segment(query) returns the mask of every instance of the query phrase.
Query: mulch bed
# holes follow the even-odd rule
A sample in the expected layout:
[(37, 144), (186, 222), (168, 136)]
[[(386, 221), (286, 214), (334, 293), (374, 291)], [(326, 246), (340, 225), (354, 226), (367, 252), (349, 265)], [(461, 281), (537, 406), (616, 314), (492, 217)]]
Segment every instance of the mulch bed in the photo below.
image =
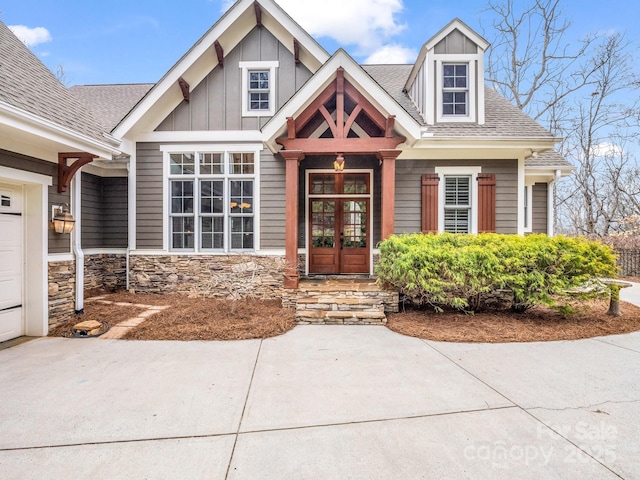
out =
[(490, 343), (571, 340), (607, 335), (627, 333), (640, 330), (640, 307), (621, 301), (621, 317), (607, 316), (608, 300), (594, 300), (575, 303), (576, 313), (565, 316), (555, 310), (545, 307), (535, 307), (524, 313), (514, 313), (507, 309), (467, 314), (456, 311), (446, 311), (438, 314), (432, 310), (408, 309), (401, 313), (388, 315), (388, 328), (402, 334), (431, 340), (453, 342), (481, 342)]
[[(136, 316), (146, 309), (129, 306), (107, 305), (94, 302), (85, 302), (84, 314), (76, 314), (64, 321), (60, 323), (53, 329), (49, 333), (50, 336), (71, 336), (72, 327), (78, 323), (90, 320), (100, 321), (107, 321), (110, 326), (116, 325), (120, 322)], [(130, 302), (133, 303), (144, 303), (142, 302)]]

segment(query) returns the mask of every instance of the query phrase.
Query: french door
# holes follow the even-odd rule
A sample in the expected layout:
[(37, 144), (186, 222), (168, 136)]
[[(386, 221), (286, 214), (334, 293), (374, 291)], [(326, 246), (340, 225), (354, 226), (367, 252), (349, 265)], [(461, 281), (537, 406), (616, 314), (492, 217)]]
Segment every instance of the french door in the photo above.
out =
[(309, 273), (333, 274), (350, 273), (370, 274), (371, 233), (370, 224), (370, 173), (341, 173), (317, 174), (310, 174), (309, 207)]

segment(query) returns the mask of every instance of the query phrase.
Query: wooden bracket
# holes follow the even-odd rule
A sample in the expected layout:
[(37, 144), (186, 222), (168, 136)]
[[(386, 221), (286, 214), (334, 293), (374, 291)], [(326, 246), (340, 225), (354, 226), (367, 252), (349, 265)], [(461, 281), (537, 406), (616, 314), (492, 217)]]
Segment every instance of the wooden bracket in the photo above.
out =
[[(83, 166), (93, 161), (98, 156), (82, 152), (74, 152), (70, 153), (58, 153), (58, 193), (66, 192), (75, 173)], [(67, 165), (67, 161), (70, 159), (77, 159), (71, 165)]]
[(293, 41), (294, 55), (295, 64), (297, 65), (300, 64), (299, 52), (300, 48), (299, 43), (294, 37)]
[(224, 53), (223, 49), (221, 45), (217, 39), (214, 43), (214, 47), (216, 52), (218, 63), (221, 67), (223, 67)]
[(262, 27), (262, 13), (260, 5), (258, 1), (254, 1), (254, 8), (256, 19), (257, 26), (260, 28)]
[(189, 103), (190, 93), (190, 87), (188, 83), (181, 77), (178, 79), (178, 83), (185, 101)]

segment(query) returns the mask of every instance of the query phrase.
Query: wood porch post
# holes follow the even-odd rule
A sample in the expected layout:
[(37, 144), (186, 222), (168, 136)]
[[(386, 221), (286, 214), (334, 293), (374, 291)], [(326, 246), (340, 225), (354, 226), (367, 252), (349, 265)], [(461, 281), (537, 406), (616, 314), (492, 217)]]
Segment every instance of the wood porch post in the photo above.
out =
[(284, 289), (297, 289), (299, 280), (298, 267), (298, 194), (299, 186), (298, 182), (299, 176), (298, 167), (300, 162), (304, 157), (304, 152), (297, 150), (284, 150), (279, 152), (286, 161), (285, 205), (286, 209), (285, 228), (285, 262), (284, 285)]
[(382, 166), (382, 172), (381, 185), (382, 189), (381, 206), (381, 240), (385, 239), (394, 233), (394, 219), (395, 197), (395, 161), (402, 151), (398, 150), (379, 150), (377, 155), (381, 162)]

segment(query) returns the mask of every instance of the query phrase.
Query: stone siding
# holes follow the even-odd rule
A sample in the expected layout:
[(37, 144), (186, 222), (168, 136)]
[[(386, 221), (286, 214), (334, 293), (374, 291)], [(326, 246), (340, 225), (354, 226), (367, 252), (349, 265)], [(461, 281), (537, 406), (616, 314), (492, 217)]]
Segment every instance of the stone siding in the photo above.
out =
[(85, 256), (85, 269), (84, 286), (85, 290), (92, 290), (97, 289), (111, 292), (126, 289), (126, 255), (122, 254), (97, 254)]
[(266, 299), (281, 298), (283, 291), (283, 280), (285, 261), (284, 257), (276, 256), (232, 255), (201, 256), (169, 255), (152, 256), (132, 255), (130, 259), (130, 289), (138, 293), (178, 293), (196, 297), (207, 297), (233, 299), (238, 298), (257, 298)]
[(50, 262), (48, 265), (48, 315), (49, 330), (54, 328), (63, 321), (68, 319), (74, 315), (75, 311), (75, 261), (66, 261)]

